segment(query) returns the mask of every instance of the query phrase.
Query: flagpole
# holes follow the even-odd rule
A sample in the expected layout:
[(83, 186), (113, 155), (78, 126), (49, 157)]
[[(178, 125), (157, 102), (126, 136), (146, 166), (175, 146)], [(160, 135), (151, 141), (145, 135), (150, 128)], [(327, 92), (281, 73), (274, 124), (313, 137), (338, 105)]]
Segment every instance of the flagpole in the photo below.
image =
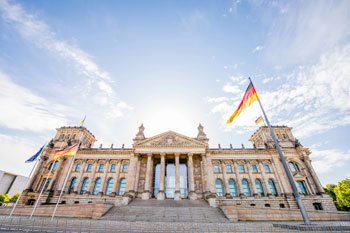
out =
[(42, 187), (41, 191), (38, 198), (36, 202), (33, 210), (30, 216), (31, 219), (37, 207), (39, 201), (41, 197), (47, 182), (50, 175), (53, 169), (54, 165), (57, 160), (58, 159), (55, 159), (52, 164), (49, 172), (47, 176), (43, 186)]
[[(276, 137), (272, 129), (268, 119), (266, 115), (260, 100), (258, 97), (258, 101), (263, 114), (270, 132), (275, 144), (281, 160), (285, 171), (287, 174), (288, 179), (293, 191), (296, 200), (301, 213), (305, 224), (310, 225), (311, 223), (307, 212), (300, 196), (298, 191), (293, 177), (288, 167), (285, 159), (278, 142)], [(251, 82), (252, 84), (252, 82), (249, 76), (250, 83)]]
[[(67, 181), (72, 169), (72, 166), (74, 162), (76, 155), (77, 154), (75, 154), (72, 159), (69, 167), (69, 170), (65, 178), (64, 183), (62, 188), (57, 202), (53, 213), (51, 219), (52, 222), (53, 220), (55, 215), (60, 201), (62, 197), (63, 192), (65, 188)], [(83, 130), (82, 132), (78, 142), (78, 150), (80, 146), (80, 142), (83, 136)]]
[[(36, 167), (37, 164), (39, 159), (37, 159), (32, 169), (26, 182), (24, 186), (24, 188), (21, 192), (17, 199), (15, 204), (9, 216), (10, 217), (12, 217), (12, 213), (13, 214), (20, 199), (23, 193), (23, 192), (28, 184), (31, 178), (33, 172)], [(39, 156), (40, 156), (42, 152), (41, 152)]]

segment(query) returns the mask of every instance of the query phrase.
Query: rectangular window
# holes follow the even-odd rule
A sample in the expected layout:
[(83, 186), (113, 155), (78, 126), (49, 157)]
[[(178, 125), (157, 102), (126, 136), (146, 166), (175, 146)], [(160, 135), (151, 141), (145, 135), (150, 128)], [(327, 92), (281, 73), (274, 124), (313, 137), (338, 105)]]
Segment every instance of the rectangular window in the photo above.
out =
[(46, 179), (48, 180), (44, 179), (44, 184), (43, 182), (44, 187), (43, 191), (45, 192), (47, 189), (50, 183), (51, 179)]
[(313, 205), (316, 211), (317, 210), (323, 210), (322, 204), (320, 203), (313, 203)]
[(240, 166), (240, 172), (245, 173), (245, 169), (244, 165), (240, 165), (239, 168)]
[(127, 172), (127, 169), (128, 165), (126, 164), (124, 164), (122, 170), (122, 172)]
[(99, 167), (98, 171), (101, 172), (103, 171), (104, 165), (105, 164), (100, 164)]
[(116, 165), (114, 164), (112, 164), (110, 170), (110, 172), (115, 172)]
[(265, 170), (267, 173), (271, 173), (271, 169), (270, 169), (269, 165), (265, 165), (264, 168), (265, 166)]
[(87, 169), (86, 171), (90, 172), (92, 169), (92, 164), (88, 164)]
[(231, 165), (227, 165), (227, 171), (228, 173), (232, 173), (233, 171), (232, 170), (232, 166)]
[(215, 173), (219, 173), (220, 171), (220, 170), (218, 165), (214, 165), (214, 171)]
[(297, 181), (298, 189), (299, 187), (299, 192), (305, 195), (309, 194), (307, 192), (303, 181)]
[(80, 169), (80, 164), (77, 164), (75, 168), (75, 172), (78, 172)]
[(253, 172), (258, 172), (258, 170), (256, 165), (252, 165), (252, 168)]
[(55, 161), (55, 162), (52, 169), (54, 172), (56, 170), (58, 163), (58, 161)]

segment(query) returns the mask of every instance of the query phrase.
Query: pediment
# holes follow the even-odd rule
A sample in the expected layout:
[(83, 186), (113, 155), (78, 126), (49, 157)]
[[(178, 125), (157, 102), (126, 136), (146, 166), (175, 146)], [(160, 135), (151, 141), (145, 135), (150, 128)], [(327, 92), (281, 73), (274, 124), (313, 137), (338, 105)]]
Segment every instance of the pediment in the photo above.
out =
[(188, 137), (172, 131), (169, 131), (149, 138), (147, 138), (141, 141), (137, 142), (134, 143), (134, 146), (139, 147), (207, 147), (207, 143)]

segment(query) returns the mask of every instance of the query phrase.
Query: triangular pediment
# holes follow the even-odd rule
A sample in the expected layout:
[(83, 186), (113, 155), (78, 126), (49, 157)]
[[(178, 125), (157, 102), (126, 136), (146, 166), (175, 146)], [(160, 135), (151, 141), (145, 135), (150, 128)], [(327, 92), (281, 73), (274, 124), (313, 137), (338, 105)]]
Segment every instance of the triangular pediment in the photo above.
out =
[(207, 143), (194, 139), (172, 131), (168, 131), (168, 132), (163, 133), (134, 143), (134, 146), (139, 147), (170, 147), (206, 147)]

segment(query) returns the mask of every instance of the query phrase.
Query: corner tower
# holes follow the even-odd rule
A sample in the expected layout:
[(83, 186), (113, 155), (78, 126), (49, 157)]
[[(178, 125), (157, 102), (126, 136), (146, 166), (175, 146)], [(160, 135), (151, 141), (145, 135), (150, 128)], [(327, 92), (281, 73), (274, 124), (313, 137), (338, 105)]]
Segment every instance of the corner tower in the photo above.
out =
[[(280, 147), (285, 148), (295, 148), (299, 146), (301, 146), (297, 139), (296, 140), (291, 131), (292, 129), (291, 127), (283, 126), (272, 126), (272, 130), (273, 130), (276, 136), (279, 143)], [(249, 140), (253, 144), (254, 148), (260, 149), (264, 149), (275, 148), (274, 142), (272, 138), (269, 130), (267, 126), (262, 126), (253, 134)]]
[(97, 140), (96, 140), (94, 135), (88, 130), (84, 127), (82, 126), (78, 127), (74, 127), (70, 126), (67, 127), (63, 126), (65, 127), (57, 128), (57, 132), (54, 138), (50, 141), (49, 146), (51, 148), (64, 148), (71, 145), (78, 143), (80, 140), (81, 144), (80, 148), (91, 148)]

